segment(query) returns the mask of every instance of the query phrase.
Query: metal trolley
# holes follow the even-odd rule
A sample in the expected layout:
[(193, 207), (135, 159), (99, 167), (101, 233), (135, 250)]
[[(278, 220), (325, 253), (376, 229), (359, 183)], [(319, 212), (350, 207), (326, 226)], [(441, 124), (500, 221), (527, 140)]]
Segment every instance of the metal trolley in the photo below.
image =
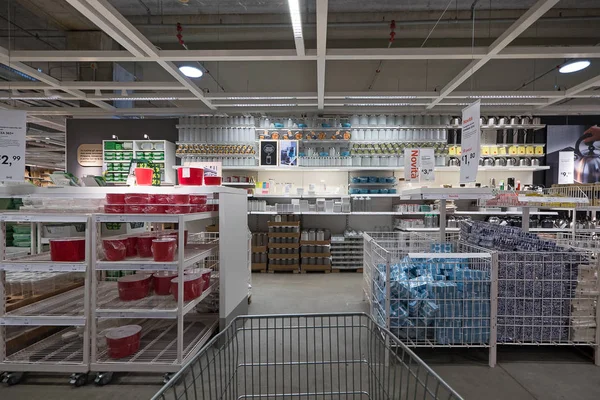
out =
[(153, 399), (246, 399), (250, 398), (373, 399), (461, 399), (459, 395), (408, 348), (387, 330), (377, 325), (368, 315), (360, 313), (343, 313), (339, 314), (321, 314), (250, 316), (236, 317), (227, 328), (214, 338), (155, 395)]

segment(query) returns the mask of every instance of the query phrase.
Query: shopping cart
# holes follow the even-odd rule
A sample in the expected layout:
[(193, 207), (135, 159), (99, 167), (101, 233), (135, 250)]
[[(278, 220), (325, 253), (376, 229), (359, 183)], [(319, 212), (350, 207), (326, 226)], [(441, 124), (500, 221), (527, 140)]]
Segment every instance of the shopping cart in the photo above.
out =
[(327, 399), (459, 399), (462, 398), (408, 348), (387, 330), (380, 327), (366, 314), (358, 313), (322, 314), (247, 316), (235, 318), (226, 329), (212, 339), (201, 352), (167, 383), (153, 399), (273, 399), (282, 398)]

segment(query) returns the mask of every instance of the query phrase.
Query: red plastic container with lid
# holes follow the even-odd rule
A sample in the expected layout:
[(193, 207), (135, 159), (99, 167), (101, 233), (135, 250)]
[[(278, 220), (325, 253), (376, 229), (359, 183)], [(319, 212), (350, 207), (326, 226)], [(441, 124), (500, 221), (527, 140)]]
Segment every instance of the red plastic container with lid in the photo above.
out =
[(106, 204), (108, 205), (104, 205), (104, 212), (113, 214), (114, 213), (121, 214), (125, 212), (125, 205), (123, 204)]
[(165, 212), (165, 207), (167, 206), (160, 204), (149, 204), (144, 206), (146, 210), (144, 210), (146, 214), (164, 214)]
[(106, 200), (107, 204), (111, 205), (114, 204), (125, 204), (125, 194), (121, 193), (116, 193), (114, 194), (106, 194)]
[(124, 203), (127, 204), (148, 204), (150, 199), (150, 195), (149, 194), (139, 193), (129, 193), (124, 195)]
[(119, 278), (118, 283), (119, 298), (124, 301), (130, 301), (142, 299), (150, 294), (152, 279), (152, 275), (148, 274), (135, 274), (131, 275), (127, 275)]
[(134, 257), (138, 255), (137, 246), (137, 237), (133, 236), (128, 236), (126, 239), (126, 257)]
[(161, 262), (170, 262), (174, 261), (176, 253), (177, 247), (177, 243), (174, 237), (163, 237), (161, 238), (157, 238), (152, 240), (152, 252), (154, 261)]
[(107, 343), (109, 358), (118, 359), (133, 355), (139, 350), (140, 344), (142, 327), (138, 325), (126, 325), (117, 328), (113, 328), (108, 331), (105, 336)]
[(50, 247), (50, 255), (52, 261), (61, 262), (79, 262), (85, 260), (85, 238), (64, 238), (60, 239), (49, 239)]
[(183, 214), (190, 213), (191, 211), (191, 205), (182, 205), (176, 204), (174, 205), (165, 205), (165, 213), (168, 214)]
[(207, 196), (205, 195), (190, 195), (189, 199), (189, 203), (191, 204), (198, 205), (202, 205), (207, 203)]
[(205, 176), (204, 179), (204, 184), (213, 186), (212, 185), (216, 186), (221, 185), (222, 181), (222, 177), (214, 176)]
[(121, 237), (115, 237), (111, 238), (107, 238), (103, 239), (103, 247), (105, 255), (106, 260), (111, 261), (121, 261), (126, 258), (127, 254), (128, 239)]
[(206, 268), (202, 268), (204, 269), (200, 269), (199, 273), (201, 274), (203, 282), (203, 289), (204, 291), (208, 289), (210, 286), (210, 280), (212, 269)]
[[(190, 301), (202, 295), (204, 287), (204, 282), (202, 278), (202, 275), (198, 273), (183, 275), (184, 287), (183, 289), (184, 293), (184, 301)], [(178, 299), (178, 281), (179, 277), (171, 279), (171, 292), (177, 302)]]
[(124, 212), (128, 214), (141, 214), (146, 213), (147, 208), (148, 206), (147, 205), (139, 204), (126, 204), (124, 207)]
[(183, 166), (177, 168), (177, 172), (179, 185), (199, 186), (203, 185), (204, 175), (204, 169), (200, 167), (191, 167)]
[(171, 280), (179, 275), (175, 272), (161, 271), (153, 273), (153, 282), (154, 292), (158, 295), (169, 295), (171, 292)]
[[(158, 231), (157, 234), (157, 238), (162, 238), (166, 237), (175, 238), (177, 246), (179, 244), (178, 237), (178, 230), (167, 230), (165, 231)], [(188, 230), (184, 230), (184, 246), (188, 244)]]
[(156, 235), (152, 234), (143, 234), (136, 236), (136, 244), (137, 252), (140, 257), (152, 257), (152, 240), (156, 239)]

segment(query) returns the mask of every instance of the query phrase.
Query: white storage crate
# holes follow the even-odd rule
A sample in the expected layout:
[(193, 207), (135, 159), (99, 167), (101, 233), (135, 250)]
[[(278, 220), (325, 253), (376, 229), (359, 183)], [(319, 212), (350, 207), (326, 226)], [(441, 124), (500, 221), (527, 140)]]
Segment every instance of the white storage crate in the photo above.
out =
[(495, 365), (495, 335), (492, 329), (495, 324), (495, 296), (496, 292), (494, 260), (489, 251), (479, 247), (457, 242), (439, 242), (425, 236), (413, 233), (394, 232), (365, 234), (365, 292), (370, 303), (372, 316), (380, 324), (388, 329), (410, 347), (490, 347), (489, 361), (491, 366)]

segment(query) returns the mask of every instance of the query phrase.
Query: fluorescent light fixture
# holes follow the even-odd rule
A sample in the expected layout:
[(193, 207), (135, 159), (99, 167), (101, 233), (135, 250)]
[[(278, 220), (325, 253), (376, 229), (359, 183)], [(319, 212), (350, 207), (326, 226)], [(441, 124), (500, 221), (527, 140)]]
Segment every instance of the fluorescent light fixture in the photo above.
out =
[(17, 96), (0, 96), (0, 100), (56, 100), (61, 98), (61, 97), (57, 95), (49, 96), (42, 95), (34, 97), (35, 96), (24, 96), (21, 95)]
[(45, 137), (45, 140), (50, 140), (50, 138), (49, 137)]
[(162, 101), (160, 100), (168, 101), (177, 100), (177, 98), (175, 97), (111, 97), (107, 99), (109, 100), (116, 101)]
[[(354, 104), (344, 104), (344, 106), (350, 107), (354, 106), (361, 107), (376, 107), (380, 106), (387, 107), (399, 107), (410, 106), (414, 104), (408, 103), (356, 103)], [(422, 105), (424, 104), (420, 104), (418, 105)]]
[(416, 99), (417, 97), (418, 96), (410, 95), (385, 95), (383, 96), (346, 96), (345, 99)]
[(179, 69), (185, 76), (192, 78), (200, 78), (203, 74), (203, 73), (199, 68), (191, 66), (180, 66)]
[(468, 96), (468, 98), (477, 99), (479, 98), (484, 99), (492, 99), (496, 98), (500, 99), (521, 98), (537, 98), (540, 96), (534, 95), (470, 95), (472, 96)]
[(576, 72), (580, 71), (586, 68), (591, 64), (590, 61), (586, 60), (580, 60), (578, 61), (572, 61), (567, 63), (563, 65), (559, 68), (559, 72), (564, 74)]
[(269, 100), (293, 100), (297, 99), (295, 97), (285, 96), (267, 96), (263, 97), (257, 96), (250, 96), (246, 97), (242, 96), (236, 96), (238, 97), (233, 97), (217, 98), (214, 100)]
[(303, 37), (301, 17), (299, 6), (299, 0), (288, 0), (289, 8), (291, 19), (294, 35), (295, 38), (301, 38)]
[(294, 107), (298, 105), (296, 104), (291, 103), (287, 104), (283, 103), (265, 104), (245, 104), (240, 104), (222, 105), (222, 107)]

